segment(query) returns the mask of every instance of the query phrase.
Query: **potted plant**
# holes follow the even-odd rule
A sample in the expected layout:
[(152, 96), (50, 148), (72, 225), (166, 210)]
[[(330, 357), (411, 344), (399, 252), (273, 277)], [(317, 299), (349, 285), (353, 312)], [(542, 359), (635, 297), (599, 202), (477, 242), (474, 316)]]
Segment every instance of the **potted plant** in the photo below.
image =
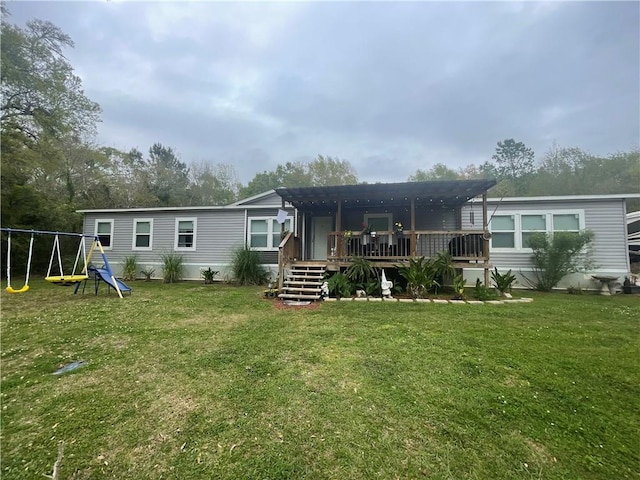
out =
[(366, 245), (370, 242), (370, 239), (372, 235), (372, 227), (363, 223), (362, 224), (362, 243)]
[(352, 236), (352, 231), (350, 230), (344, 230), (342, 233), (342, 249), (343, 253), (345, 253), (349, 251), (349, 247)]
[(395, 222), (394, 225), (394, 230), (395, 234), (399, 237), (402, 237), (404, 232), (403, 231), (403, 224), (400, 222)]
[(636, 285), (632, 281), (629, 277), (625, 277), (625, 279), (623, 283), (623, 293), (628, 294), (636, 293), (640, 293), (640, 286)]

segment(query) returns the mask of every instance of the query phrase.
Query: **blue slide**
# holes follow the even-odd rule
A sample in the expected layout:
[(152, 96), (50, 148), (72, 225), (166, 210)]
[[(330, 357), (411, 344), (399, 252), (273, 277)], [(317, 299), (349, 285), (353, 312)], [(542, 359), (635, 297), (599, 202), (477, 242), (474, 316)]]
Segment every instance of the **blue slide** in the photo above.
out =
[[(116, 287), (113, 282), (112, 276), (108, 270), (104, 268), (96, 268), (94, 267), (89, 270), (94, 270), (101, 280), (108, 284), (111, 287), (115, 289)], [(120, 292), (130, 292), (132, 289), (122, 281), (114, 277)]]

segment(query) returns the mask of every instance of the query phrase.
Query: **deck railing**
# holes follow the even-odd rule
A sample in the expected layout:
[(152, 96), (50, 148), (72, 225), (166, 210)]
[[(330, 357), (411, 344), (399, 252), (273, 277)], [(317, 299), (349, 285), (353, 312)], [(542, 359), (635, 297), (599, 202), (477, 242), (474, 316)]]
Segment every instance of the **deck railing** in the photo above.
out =
[(373, 260), (388, 261), (397, 261), (410, 258), (423, 256), (429, 258), (442, 251), (449, 252), (454, 261), (483, 261), (489, 258), (488, 235), (481, 230), (458, 230), (436, 231), (422, 230), (410, 231), (406, 230), (402, 232), (384, 231), (368, 235), (358, 232), (347, 233), (343, 232), (330, 232), (327, 239), (327, 258), (331, 261), (341, 261), (348, 262), (350, 257), (359, 256)]
[(279, 244), (278, 267), (278, 288), (282, 288), (284, 279), (284, 275), (285, 269), (290, 268), (294, 261), (301, 258), (301, 244), (300, 239), (293, 234), (293, 232), (288, 232)]

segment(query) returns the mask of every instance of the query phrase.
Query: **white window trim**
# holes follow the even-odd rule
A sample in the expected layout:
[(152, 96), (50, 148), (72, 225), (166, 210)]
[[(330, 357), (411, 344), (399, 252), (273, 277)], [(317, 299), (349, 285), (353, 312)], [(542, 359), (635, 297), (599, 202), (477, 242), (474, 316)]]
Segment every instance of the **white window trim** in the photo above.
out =
[[(247, 227), (246, 242), (247, 246), (253, 250), (260, 251), (277, 251), (279, 246), (279, 241), (277, 245), (272, 245), (273, 235), (280, 232), (273, 231), (273, 223), (278, 219), (274, 216), (262, 216), (258, 217), (252, 216), (247, 219)], [(267, 247), (251, 247), (251, 222), (254, 220), (262, 220), (267, 221)], [(294, 229), (294, 220), (292, 216), (286, 216), (285, 222), (289, 220), (291, 228)]]
[[(496, 233), (513, 233), (514, 237), (514, 247), (493, 247), (493, 238), (490, 239), (490, 251), (495, 252), (510, 252), (514, 251), (518, 249), (519, 223), (519, 219), (518, 214), (511, 212), (502, 212), (494, 216), (499, 217), (513, 217), (514, 222), (514, 226), (513, 230), (496, 230)], [(489, 230), (493, 232), (492, 226), (493, 216), (489, 223)]]
[[(197, 227), (197, 217), (176, 217), (175, 221), (174, 238), (174, 251), (196, 251)], [(193, 222), (193, 245), (190, 247), (178, 247), (179, 235), (179, 222), (183, 222), (185, 221), (189, 221)]]
[(99, 223), (110, 223), (110, 234), (111, 239), (109, 247), (102, 244), (103, 250), (112, 250), (113, 248), (115, 236), (114, 233), (114, 219), (96, 219), (94, 227), (94, 235), (99, 237), (98, 226)]
[[(574, 209), (564, 209), (560, 210), (541, 210), (529, 211), (507, 212), (500, 212), (494, 216), (514, 216), (514, 248), (498, 247), (493, 247), (492, 240), (490, 246), (490, 251), (497, 252), (517, 252), (530, 253), (534, 250), (530, 248), (522, 246), (522, 216), (545, 215), (546, 219), (546, 229), (543, 233), (554, 233), (553, 220), (553, 215), (578, 215), (579, 227), (579, 231), (585, 230), (585, 219), (584, 210)], [(492, 232), (491, 222), (489, 228)], [(526, 232), (531, 232), (531, 230), (526, 230)], [(560, 231), (569, 231), (567, 230), (557, 230)]]
[[(153, 218), (134, 218), (133, 221), (132, 250), (141, 251), (151, 251), (153, 246)], [(150, 225), (149, 242), (149, 247), (140, 247), (136, 246), (137, 235), (136, 228), (138, 223), (142, 223), (147, 221)]]

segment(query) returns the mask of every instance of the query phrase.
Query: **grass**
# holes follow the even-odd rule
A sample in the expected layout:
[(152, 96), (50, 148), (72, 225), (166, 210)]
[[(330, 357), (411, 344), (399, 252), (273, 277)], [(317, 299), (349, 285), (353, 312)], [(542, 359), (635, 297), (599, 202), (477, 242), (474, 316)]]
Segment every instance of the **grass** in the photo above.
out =
[[(186, 283), (135, 282), (133, 295), (122, 300), (111, 294), (75, 296), (69, 290), (34, 281), (30, 292), (14, 296), (2, 292), (1, 478), (28, 479), (51, 475), (61, 441), (65, 447), (58, 474), (60, 479), (126, 478), (147, 479), (170, 478), (350, 479), (369, 478), (492, 479), (640, 478), (638, 449), (640, 381), (638, 369), (640, 298), (532, 293), (534, 303), (493, 306), (332, 302), (315, 309), (280, 310), (261, 296), (262, 288)], [(87, 366), (60, 376), (51, 375), (58, 367), (75, 360), (87, 360)]]

